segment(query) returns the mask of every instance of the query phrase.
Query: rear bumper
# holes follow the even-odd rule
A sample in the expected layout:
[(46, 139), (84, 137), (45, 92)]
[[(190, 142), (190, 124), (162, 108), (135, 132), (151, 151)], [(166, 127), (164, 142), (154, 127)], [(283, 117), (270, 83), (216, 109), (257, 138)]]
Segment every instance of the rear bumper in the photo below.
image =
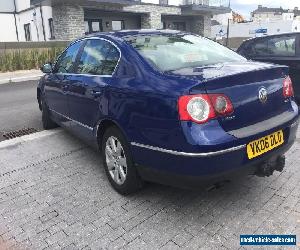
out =
[(234, 178), (237, 175), (253, 174), (259, 166), (277, 157), (285, 154), (294, 143), (299, 122), (297, 118), (292, 124), (287, 126), (283, 129), (285, 142), (282, 146), (252, 160), (248, 159), (246, 151), (246, 144), (244, 144), (221, 150), (205, 153), (195, 153), (181, 152), (144, 145), (136, 143), (132, 143), (132, 151), (139, 173), (143, 179), (156, 182), (173, 185), (189, 186), (193, 183), (197, 184)]

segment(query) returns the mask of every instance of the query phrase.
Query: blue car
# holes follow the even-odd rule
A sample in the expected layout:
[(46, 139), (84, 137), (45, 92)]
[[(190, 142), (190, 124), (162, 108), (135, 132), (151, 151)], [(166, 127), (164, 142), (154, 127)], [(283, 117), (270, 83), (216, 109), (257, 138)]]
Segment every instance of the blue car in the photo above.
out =
[(241, 174), (255, 174), (259, 176), (270, 176), (275, 171), (282, 171), (285, 164), (284, 155), (294, 143), (298, 126), (299, 112), (295, 100), (288, 67), (278, 65), (247, 61), (244, 57), (208, 39), (185, 32), (162, 30), (134, 30), (94, 34), (75, 41), (62, 53), (54, 64), (45, 64), (42, 69), (45, 74), (40, 81), (36, 91), (44, 128), (48, 130), (59, 125), (68, 129), (91, 145), (100, 149), (108, 178), (115, 190), (122, 194), (127, 194), (137, 191), (147, 181), (186, 187), (229, 180)]

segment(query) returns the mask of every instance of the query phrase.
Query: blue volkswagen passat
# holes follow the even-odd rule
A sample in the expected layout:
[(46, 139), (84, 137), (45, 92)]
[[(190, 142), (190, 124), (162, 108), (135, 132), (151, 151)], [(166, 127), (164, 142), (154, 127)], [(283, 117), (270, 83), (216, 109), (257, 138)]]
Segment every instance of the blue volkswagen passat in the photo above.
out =
[(203, 37), (176, 31), (167, 31), (144, 30), (97, 34), (80, 39), (72, 43), (59, 57), (53, 65), (47, 64), (43, 66), (44, 77), (40, 80), (37, 91), (38, 102), (42, 113), (42, 120), (45, 129), (51, 129), (58, 125), (65, 127), (92, 145), (101, 149), (105, 170), (111, 184), (119, 193), (126, 194), (134, 192), (143, 186), (144, 181), (151, 181), (181, 186), (199, 184), (209, 181), (216, 182), (229, 179), (241, 173), (269, 176), (276, 170), (281, 172), (285, 164), (284, 154), (291, 147), (295, 140), (299, 117), (298, 108), (294, 100), (292, 83), (288, 74), (288, 67), (270, 64), (251, 62), (232, 51)]

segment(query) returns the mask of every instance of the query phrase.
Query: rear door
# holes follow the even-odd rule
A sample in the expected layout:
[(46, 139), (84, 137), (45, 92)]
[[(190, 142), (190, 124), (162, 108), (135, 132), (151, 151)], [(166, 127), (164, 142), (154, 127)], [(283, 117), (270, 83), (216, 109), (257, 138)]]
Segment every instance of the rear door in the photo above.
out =
[(57, 62), (54, 67), (53, 73), (48, 76), (45, 83), (45, 95), (47, 104), (51, 111), (63, 116), (68, 116), (69, 114), (68, 103), (66, 95), (69, 87), (69, 83), (68, 76), (73, 73), (74, 73), (75, 67), (76, 58), (80, 49), (82, 42), (77, 42), (65, 50), (59, 58)]
[(119, 59), (120, 55), (118, 48), (108, 41), (100, 38), (96, 39), (87, 39), (81, 54), (78, 59), (78, 64), (76, 74), (70, 77), (70, 83), (68, 91), (68, 99), (70, 110), (70, 118), (81, 126), (91, 130), (96, 124), (103, 114), (103, 108), (107, 107), (104, 93), (105, 87), (111, 83), (111, 81), (116, 81), (113, 75)]

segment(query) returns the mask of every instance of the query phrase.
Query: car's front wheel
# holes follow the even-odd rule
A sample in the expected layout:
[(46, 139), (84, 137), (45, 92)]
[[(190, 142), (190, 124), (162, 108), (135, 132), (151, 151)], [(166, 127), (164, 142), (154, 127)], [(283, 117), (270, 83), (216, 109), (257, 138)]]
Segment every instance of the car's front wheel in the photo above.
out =
[(125, 138), (118, 128), (114, 127), (109, 127), (104, 134), (102, 142), (102, 153), (105, 171), (110, 182), (114, 189), (121, 194), (125, 195), (133, 193), (137, 191), (143, 187), (143, 182), (138, 174), (133, 162), (129, 146)]

